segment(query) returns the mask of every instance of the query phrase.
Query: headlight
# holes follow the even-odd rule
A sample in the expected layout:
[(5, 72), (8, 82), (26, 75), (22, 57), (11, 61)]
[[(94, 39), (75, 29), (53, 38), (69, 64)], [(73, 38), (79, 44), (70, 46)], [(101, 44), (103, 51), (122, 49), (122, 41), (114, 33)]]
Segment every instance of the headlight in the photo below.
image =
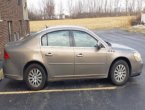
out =
[(141, 57), (140, 53), (136, 52), (135, 51), (134, 56), (135, 60), (137, 61), (141, 61)]

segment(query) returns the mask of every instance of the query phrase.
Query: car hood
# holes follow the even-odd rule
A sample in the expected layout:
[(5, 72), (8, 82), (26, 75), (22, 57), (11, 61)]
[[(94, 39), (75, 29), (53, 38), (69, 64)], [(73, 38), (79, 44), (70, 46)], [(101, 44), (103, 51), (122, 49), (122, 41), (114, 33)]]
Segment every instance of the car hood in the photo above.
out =
[(121, 50), (132, 51), (136, 51), (136, 50), (130, 47), (123, 45), (115, 43), (110, 43), (112, 48), (116, 50)]

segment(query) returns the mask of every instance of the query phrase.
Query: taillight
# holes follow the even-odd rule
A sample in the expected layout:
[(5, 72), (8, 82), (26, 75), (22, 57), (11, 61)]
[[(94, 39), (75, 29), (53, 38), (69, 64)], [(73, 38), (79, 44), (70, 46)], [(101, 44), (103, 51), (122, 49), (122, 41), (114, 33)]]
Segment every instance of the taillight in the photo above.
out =
[(4, 50), (4, 59), (6, 60), (10, 58), (8, 53)]

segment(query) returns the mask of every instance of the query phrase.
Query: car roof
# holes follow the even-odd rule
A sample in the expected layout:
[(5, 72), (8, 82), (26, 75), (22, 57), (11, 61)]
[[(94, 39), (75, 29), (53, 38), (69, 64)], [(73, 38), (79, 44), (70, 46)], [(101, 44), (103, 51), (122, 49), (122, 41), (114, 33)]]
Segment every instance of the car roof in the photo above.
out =
[(85, 28), (80, 26), (68, 25), (61, 25), (57, 26), (53, 26), (48, 28), (48, 29), (52, 29), (63, 28), (72, 28), (70, 29), (74, 28), (83, 29), (87, 29)]
[(49, 31), (62, 30), (68, 29), (81, 30), (89, 30), (87, 28), (79, 26), (69, 25), (58, 25), (60, 26), (55, 26), (49, 27), (39, 32), (39, 33)]

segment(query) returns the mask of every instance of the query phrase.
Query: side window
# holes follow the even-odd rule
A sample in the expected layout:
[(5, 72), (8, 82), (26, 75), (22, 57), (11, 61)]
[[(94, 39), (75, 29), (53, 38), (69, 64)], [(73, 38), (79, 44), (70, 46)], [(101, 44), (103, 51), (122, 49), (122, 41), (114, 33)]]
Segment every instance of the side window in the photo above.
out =
[(77, 47), (95, 47), (97, 44), (98, 43), (96, 39), (93, 38), (93, 37), (86, 33), (81, 31), (73, 31), (74, 39), (76, 48)]
[(69, 31), (55, 31), (57, 32), (53, 32), (46, 34), (48, 35), (43, 36), (41, 40), (42, 40), (42, 46), (62, 46), (69, 47), (70, 46), (69, 35)]
[(47, 35), (44, 35), (41, 40), (42, 40), (42, 46), (48, 46), (48, 42)]

